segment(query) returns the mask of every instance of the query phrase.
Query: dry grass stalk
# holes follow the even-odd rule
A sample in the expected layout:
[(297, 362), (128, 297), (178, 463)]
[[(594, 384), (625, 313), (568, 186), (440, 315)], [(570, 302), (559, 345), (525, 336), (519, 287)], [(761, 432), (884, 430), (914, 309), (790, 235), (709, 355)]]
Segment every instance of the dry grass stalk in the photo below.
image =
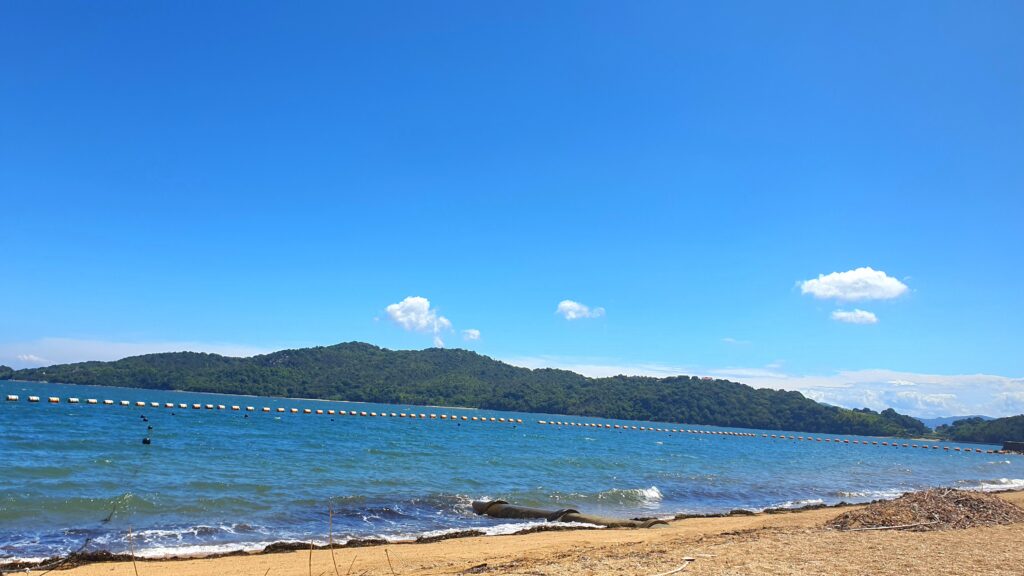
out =
[(333, 537), (333, 504), (329, 503), (329, 533), (328, 546), (330, 551), (332, 563), (336, 576), (340, 576), (334, 552)]
[(134, 552), (133, 537), (131, 526), (129, 524), (128, 529), (129, 541), (131, 558), (135, 576), (139, 576)]

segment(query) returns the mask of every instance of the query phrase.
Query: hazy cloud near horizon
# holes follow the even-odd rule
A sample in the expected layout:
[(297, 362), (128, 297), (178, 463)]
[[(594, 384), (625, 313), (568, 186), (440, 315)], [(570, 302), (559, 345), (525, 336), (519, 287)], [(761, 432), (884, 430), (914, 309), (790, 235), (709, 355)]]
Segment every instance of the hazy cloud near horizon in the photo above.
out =
[(212, 353), (236, 357), (247, 357), (271, 352), (281, 348), (266, 348), (226, 343), (211, 343), (182, 341), (154, 342), (122, 342), (86, 339), (60, 338), (44, 338), (31, 341), (0, 343), (0, 364), (5, 364), (17, 369), (87, 361), (111, 361), (144, 354), (187, 351)]
[(593, 377), (606, 377), (618, 375), (639, 375), (657, 377), (680, 375), (710, 376), (740, 382), (754, 387), (798, 391), (817, 401), (849, 408), (868, 408), (879, 410), (892, 407), (899, 412), (925, 418), (978, 414), (999, 417), (1024, 413), (1024, 378), (982, 374), (958, 375), (924, 374), (881, 369), (842, 371), (826, 375), (798, 375), (787, 373), (777, 364), (761, 367), (702, 368), (652, 363), (640, 364), (605, 363), (598, 359), (570, 359), (543, 356), (501, 359), (511, 364), (531, 368), (551, 367), (569, 370)]

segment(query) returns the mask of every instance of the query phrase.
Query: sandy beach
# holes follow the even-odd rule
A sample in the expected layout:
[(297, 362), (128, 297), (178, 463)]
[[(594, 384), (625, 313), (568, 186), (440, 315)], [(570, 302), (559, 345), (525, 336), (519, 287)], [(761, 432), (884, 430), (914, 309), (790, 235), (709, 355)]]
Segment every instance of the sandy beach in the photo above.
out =
[[(141, 576), (250, 576), (390, 575), (495, 574), (538, 575), (590, 575), (613, 574), (652, 576), (670, 573), (702, 575), (807, 574), (836, 575), (891, 574), (918, 575), (1019, 575), (1024, 564), (1024, 524), (926, 532), (911, 532), (895, 530), (842, 532), (825, 528), (824, 523), (857, 506), (782, 513), (678, 520), (663, 528), (640, 530), (583, 530), (453, 539), (436, 542), (341, 549), (319, 550), (184, 560), (100, 563), (59, 571), (69, 576)], [(1024, 492), (1007, 492), (999, 497), (1024, 507)]]

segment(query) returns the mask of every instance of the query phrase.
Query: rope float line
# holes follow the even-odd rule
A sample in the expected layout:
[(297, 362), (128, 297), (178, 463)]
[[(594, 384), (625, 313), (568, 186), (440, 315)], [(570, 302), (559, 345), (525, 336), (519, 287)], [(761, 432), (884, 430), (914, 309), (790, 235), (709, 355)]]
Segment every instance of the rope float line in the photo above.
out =
[[(794, 441), (821, 442), (828, 442), (845, 445), (856, 444), (864, 446), (886, 446), (919, 449), (940, 450), (951, 452), (1010, 455), (1015, 453), (1002, 450), (990, 450), (932, 445), (923, 445), (892, 442), (842, 439), (838, 438), (794, 436), (790, 435), (761, 433), (760, 439), (773, 439)], [(703, 435), (726, 436), (745, 438), (759, 438), (758, 434), (742, 432), (673, 428), (672, 429), (627, 425), (538, 420), (537, 424), (560, 427), (585, 427), (601, 429), (614, 429), (654, 432)]]
[[(577, 427), (601, 429), (720, 436), (828, 443), (837, 444), (933, 450), (941, 450), (949, 452), (989, 454), (1015, 454), (1001, 450), (985, 450), (978, 448), (959, 447), (879, 441), (855, 440), (836, 438), (763, 433), (759, 435), (755, 433), (677, 428), (661, 428), (645, 426), (594, 423), (586, 422), (536, 420), (539, 425), (562, 427)], [(495, 423), (523, 424), (522, 418), (489, 417), (441, 414), (351, 411), (328, 409), (313, 409), (303, 408), (301, 414), (399, 418), (418, 419), (433, 419)], [(242, 411), (240, 404), (232, 406), (194, 403), (190, 406), (194, 410), (221, 410)], [(135, 407), (161, 407), (160, 402), (135, 401)], [(165, 402), (162, 406), (168, 409), (176, 408), (187, 409), (190, 404)], [(300, 408), (276, 407), (276, 413), (300, 413)], [(5, 397), (8, 402), (19, 402), (21, 396), (10, 394)], [(40, 396), (29, 396), (25, 399), (30, 403), (40, 403)], [(67, 397), (66, 402), (70, 404), (80, 404), (81, 400), (76, 397)], [(47, 403), (59, 404), (62, 400), (58, 397), (47, 397)], [(100, 400), (88, 398), (84, 402), (90, 405), (100, 404)], [(115, 400), (103, 399), (102, 405), (115, 405)], [(118, 405), (128, 407), (132, 405), (131, 401), (121, 400)], [(259, 410), (264, 413), (271, 413), (273, 408), (264, 406)], [(245, 406), (244, 411), (255, 412), (256, 406)]]
[[(525, 422), (520, 418), (464, 416), (452, 414), (420, 413), (372, 412), (349, 410), (294, 408), (276, 407), (277, 413), (329, 415), (369, 417), (384, 417), (418, 419), (485, 422), (519, 424)], [(167, 403), (135, 401), (133, 405), (137, 407), (172, 408), (200, 410), (218, 410), (243, 411), (242, 406), (238, 405), (208, 404), (196, 403), (190, 404), (165, 402)], [(126, 400), (116, 401), (108, 399), (104, 399), (101, 404), (108, 405), (118, 404), (125, 407), (131, 407), (133, 403)], [(10, 402), (20, 401), (20, 396), (11, 394), (5, 398)], [(48, 403), (57, 404), (61, 402), (60, 397), (47, 397)], [(81, 402), (79, 398), (69, 397), (65, 401), (70, 404), (77, 404)], [(38, 396), (28, 396), (27, 401), (35, 404), (41, 400)], [(264, 406), (259, 409), (264, 413), (272, 413), (276, 409)], [(85, 404), (100, 404), (98, 399), (86, 399)], [(244, 410), (248, 412), (254, 412), (258, 409), (254, 406), (245, 406)]]

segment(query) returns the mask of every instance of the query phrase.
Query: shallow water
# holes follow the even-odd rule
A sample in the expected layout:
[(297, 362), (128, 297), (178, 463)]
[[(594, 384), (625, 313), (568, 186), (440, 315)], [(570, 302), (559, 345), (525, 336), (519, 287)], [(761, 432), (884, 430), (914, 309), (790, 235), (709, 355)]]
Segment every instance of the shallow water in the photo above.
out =
[[(496, 534), (523, 528), (522, 524), (474, 516), (469, 504), (473, 499), (500, 498), (520, 504), (631, 517), (873, 500), (935, 485), (994, 490), (1024, 486), (1024, 457), (843, 444), (779, 441), (755, 438), (541, 426), (537, 419), (621, 424), (625, 421), (460, 409), (363, 404), (0, 381), (0, 398), (17, 393), (20, 402), (0, 402), (0, 560), (49, 557), (78, 549), (127, 551), (130, 525), (136, 552), (146, 557), (260, 548), (280, 539), (326, 542), (330, 507), (335, 541), (372, 536), (401, 539), (453, 529), (480, 528)], [(135, 407), (135, 401), (278, 407), (523, 418), (523, 424), (409, 419)], [(88, 398), (132, 401), (132, 407), (84, 404)], [(28, 395), (41, 396), (43, 404), (26, 403)], [(61, 404), (45, 404), (47, 396), (60, 396)], [(152, 445), (141, 444), (151, 425)], [(67, 397), (80, 397), (82, 404), (65, 404)], [(724, 430), (731, 429), (688, 425), (689, 429)]]

